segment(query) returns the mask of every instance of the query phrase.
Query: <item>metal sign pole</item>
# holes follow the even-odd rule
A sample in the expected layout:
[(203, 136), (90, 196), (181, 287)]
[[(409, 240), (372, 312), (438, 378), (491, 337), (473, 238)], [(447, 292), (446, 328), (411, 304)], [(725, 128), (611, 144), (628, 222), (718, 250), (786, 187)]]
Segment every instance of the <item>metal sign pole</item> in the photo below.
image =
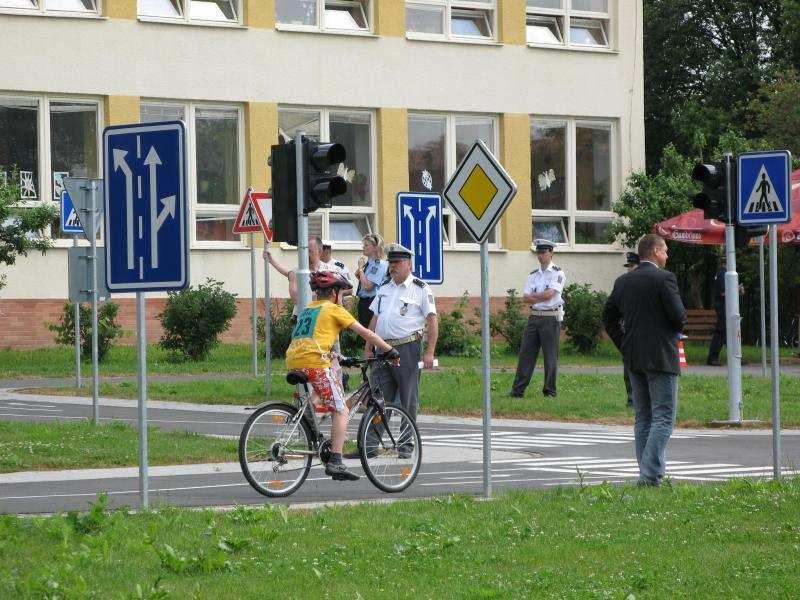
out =
[(734, 422), (741, 422), (742, 418), (741, 409), (742, 401), (741, 378), (741, 342), (738, 285), (738, 276), (736, 269), (735, 236), (732, 220), (734, 215), (733, 209), (734, 205), (731, 173), (733, 158), (731, 153), (725, 155), (726, 164), (728, 213), (729, 219), (725, 230), (726, 252), (725, 294), (726, 306), (726, 331), (729, 409), (729, 421)]
[[(269, 260), (265, 256), (264, 263), (264, 279), (265, 283), (264, 298), (264, 323), (265, 345), (265, 388), (266, 396), (269, 397), (271, 388), (271, 316), (270, 293), (270, 275)], [(269, 242), (265, 235), (264, 240), (264, 249), (269, 248)]]
[[(75, 384), (79, 389), (82, 385), (81, 376), (81, 348), (80, 317), (80, 301), (79, 299), (74, 302), (74, 320), (75, 342)], [(73, 247), (78, 247), (78, 236), (73, 234)]]
[(764, 260), (764, 236), (759, 236), (758, 240), (759, 250), (759, 271), (760, 293), (760, 330), (761, 352), (761, 368), (762, 378), (767, 378), (766, 339), (766, 314), (765, 307), (766, 303), (765, 296), (765, 283)]
[(780, 394), (779, 383), (780, 369), (779, 346), (778, 315), (777, 235), (777, 223), (769, 226), (770, 244), (769, 252), (770, 256), (770, 317), (771, 325), (770, 329), (772, 366), (772, 411), (773, 433), (773, 475), (776, 480), (781, 477), (781, 465), (780, 448), (781, 444), (780, 419)]
[(93, 422), (99, 424), (99, 405), (98, 401), (99, 391), (98, 320), (98, 311), (97, 300), (98, 296), (97, 275), (97, 203), (97, 185), (95, 181), (89, 181), (89, 191), (91, 195), (91, 224), (89, 233), (91, 242), (92, 282), (91, 298), (92, 312), (92, 380)]
[(297, 284), (297, 315), (302, 312), (310, 302), (308, 243), (308, 224), (307, 217), (304, 213), (304, 194), (303, 149), (303, 142), (305, 135), (305, 131), (299, 131), (295, 137), (296, 167), (297, 211), (298, 219), (298, 268), (296, 272)]
[(252, 362), (253, 376), (258, 377), (258, 359), (257, 336), (257, 311), (256, 304), (257, 300), (256, 275), (256, 259), (255, 236), (251, 232), (250, 237), (250, 264), (251, 286), (251, 315), (252, 345)]
[(145, 320), (146, 316), (145, 305), (145, 292), (136, 292), (137, 319), (138, 357), (138, 418), (139, 440), (139, 488), (140, 508), (145, 511), (149, 505), (148, 474), (148, 449), (147, 426), (147, 371), (146, 355), (147, 349)]
[(490, 383), (490, 340), (489, 317), (489, 266), (488, 243), (485, 238), (480, 244), (481, 264), (481, 305), (483, 373), (483, 480), (484, 494), (488, 499), (492, 493), (491, 468), (491, 406)]

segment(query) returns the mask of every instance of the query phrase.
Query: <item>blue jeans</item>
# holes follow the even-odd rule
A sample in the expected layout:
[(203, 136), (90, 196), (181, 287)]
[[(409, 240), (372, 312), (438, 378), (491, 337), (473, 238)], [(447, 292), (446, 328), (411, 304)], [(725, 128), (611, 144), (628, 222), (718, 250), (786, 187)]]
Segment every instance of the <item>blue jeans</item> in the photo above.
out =
[(677, 375), (658, 371), (636, 371), (630, 370), (630, 378), (633, 390), (633, 402), (635, 413), (634, 431), (637, 461), (639, 465), (640, 481), (658, 485), (665, 472), (666, 447), (674, 426), (677, 404)]

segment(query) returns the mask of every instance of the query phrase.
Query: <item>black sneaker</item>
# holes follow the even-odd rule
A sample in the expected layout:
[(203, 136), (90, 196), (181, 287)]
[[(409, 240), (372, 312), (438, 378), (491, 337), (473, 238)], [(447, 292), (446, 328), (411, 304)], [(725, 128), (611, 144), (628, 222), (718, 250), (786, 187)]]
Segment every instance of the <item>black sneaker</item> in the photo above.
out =
[(507, 395), (507, 397), (514, 398), (523, 398), (524, 394), (522, 393), (517, 393), (513, 391), (510, 391)]
[(331, 476), (334, 480), (341, 481), (355, 481), (361, 479), (358, 475), (348, 470), (343, 464), (339, 463), (335, 464), (328, 462), (325, 469), (325, 474)]

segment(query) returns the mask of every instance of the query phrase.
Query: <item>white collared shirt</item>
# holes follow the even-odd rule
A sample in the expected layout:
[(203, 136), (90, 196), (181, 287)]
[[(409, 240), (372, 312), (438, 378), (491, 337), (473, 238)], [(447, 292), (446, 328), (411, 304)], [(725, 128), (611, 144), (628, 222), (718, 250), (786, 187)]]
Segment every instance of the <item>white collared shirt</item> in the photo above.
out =
[(411, 335), (424, 329), (426, 318), (429, 314), (437, 314), (433, 294), (429, 285), (417, 279), (411, 273), (404, 282), (397, 284), (392, 280), (382, 285), (370, 305), (370, 309), (377, 317), (376, 332), (382, 339), (400, 339)]
[(563, 302), (561, 294), (566, 284), (566, 277), (562, 270), (551, 262), (546, 269), (539, 268), (531, 273), (527, 279), (524, 288), (524, 294), (539, 293), (543, 292), (548, 289), (554, 289), (556, 292), (553, 297), (546, 301), (536, 303), (532, 305), (532, 310), (552, 310), (561, 306)]

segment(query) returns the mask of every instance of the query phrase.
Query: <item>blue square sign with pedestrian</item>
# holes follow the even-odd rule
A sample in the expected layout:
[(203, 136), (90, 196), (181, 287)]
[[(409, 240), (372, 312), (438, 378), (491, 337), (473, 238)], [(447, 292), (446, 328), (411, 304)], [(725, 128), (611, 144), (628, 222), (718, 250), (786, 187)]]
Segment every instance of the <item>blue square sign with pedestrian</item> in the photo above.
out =
[(61, 200), (61, 231), (65, 234), (84, 234), (84, 230), (80, 221), (77, 210), (66, 188), (62, 193)]
[(180, 121), (106, 127), (103, 134), (105, 184), (104, 188), (107, 285), (111, 291), (139, 292), (184, 289), (189, 282), (188, 245), (188, 220), (186, 196), (186, 144), (185, 125)]
[(413, 262), (413, 274), (418, 278), (428, 283), (439, 284), (443, 283), (443, 236), (442, 199), (439, 194), (407, 192), (397, 194), (397, 214), (398, 242), (414, 253)]
[(791, 219), (791, 155), (788, 151), (747, 152), (737, 157), (737, 221), (741, 226), (785, 223)]

